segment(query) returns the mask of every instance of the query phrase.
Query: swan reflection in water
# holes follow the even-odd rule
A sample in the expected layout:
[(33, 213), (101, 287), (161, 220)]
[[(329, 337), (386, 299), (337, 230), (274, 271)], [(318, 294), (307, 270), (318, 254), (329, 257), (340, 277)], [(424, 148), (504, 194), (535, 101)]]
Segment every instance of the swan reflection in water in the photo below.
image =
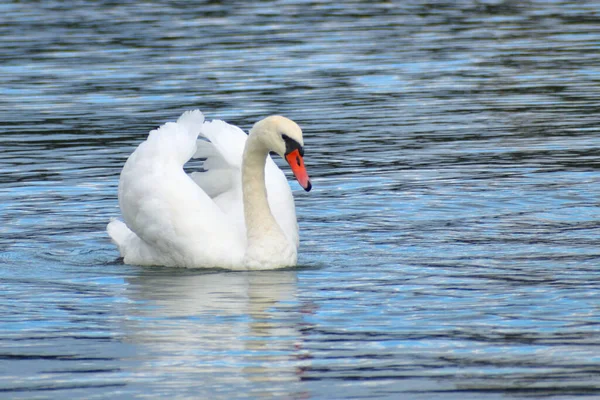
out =
[(130, 300), (125, 340), (136, 345), (140, 371), (136, 372), (145, 377), (154, 375), (163, 380), (165, 372), (177, 374), (177, 385), (182, 386), (182, 379), (189, 378), (189, 390), (199, 394), (198, 390), (208, 393), (216, 388), (227, 391), (227, 385), (235, 383), (236, 388), (247, 382), (253, 390), (259, 390), (256, 383), (264, 383), (271, 394), (277, 387), (277, 382), (286, 382), (285, 394), (289, 395), (290, 381), (298, 381), (308, 361), (302, 348), (299, 328), (302, 322), (301, 312), (296, 297), (298, 272), (290, 270), (270, 271), (200, 273), (196, 271), (152, 268), (142, 270), (139, 276), (128, 278), (127, 296)]

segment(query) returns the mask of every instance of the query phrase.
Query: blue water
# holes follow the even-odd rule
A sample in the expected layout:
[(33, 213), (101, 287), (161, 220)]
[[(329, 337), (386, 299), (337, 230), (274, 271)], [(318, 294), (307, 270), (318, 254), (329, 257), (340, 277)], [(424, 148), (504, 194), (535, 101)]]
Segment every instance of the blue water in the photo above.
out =
[[(600, 398), (600, 98), (600, 6), (593, 2), (527, 1), (308, 2), (288, 0), (258, 2), (147, 2), (140, 4), (82, 1), (8, 2), (0, 7), (0, 397), (13, 399), (78, 398), (194, 398), (391, 399)], [(248, 273), (125, 266), (104, 231), (109, 218), (118, 217), (117, 186), (121, 165), (149, 131), (193, 107), (246, 129), (268, 114), (283, 114), (297, 121), (305, 130), (305, 161), (314, 186), (307, 194), (292, 180), (301, 232), (299, 266), (290, 270)]]

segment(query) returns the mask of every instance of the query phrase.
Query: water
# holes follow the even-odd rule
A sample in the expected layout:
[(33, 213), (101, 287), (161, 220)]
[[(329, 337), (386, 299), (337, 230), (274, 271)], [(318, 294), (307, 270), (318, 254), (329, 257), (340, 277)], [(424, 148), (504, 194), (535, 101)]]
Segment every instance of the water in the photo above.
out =
[[(546, 397), (600, 397), (600, 174), (600, 73), (600, 6), (592, 2), (543, 1), (363, 2), (310, 2), (283, 0), (260, 2), (146, 2), (138, 5), (113, 2), (6, 2), (0, 6), (0, 285), (0, 397), (7, 398), (387, 398), (460, 399)], [(297, 121), (305, 130), (307, 166), (315, 189), (306, 194), (293, 182), (301, 231), (300, 267), (290, 270), (253, 273), (145, 268), (123, 265), (103, 229), (110, 218), (119, 215), (116, 191), (120, 167), (149, 130), (192, 108), (201, 108), (209, 118), (221, 118), (247, 129), (260, 117), (279, 112)]]

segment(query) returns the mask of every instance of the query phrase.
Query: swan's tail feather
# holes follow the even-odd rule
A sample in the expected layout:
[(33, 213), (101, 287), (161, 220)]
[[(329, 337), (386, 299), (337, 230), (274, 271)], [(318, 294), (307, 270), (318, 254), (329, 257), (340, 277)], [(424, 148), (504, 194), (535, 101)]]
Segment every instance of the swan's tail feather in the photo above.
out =
[(125, 223), (115, 218), (112, 218), (107, 226), (107, 231), (110, 237), (112, 242), (118, 247), (122, 256), (123, 256), (123, 252), (121, 249), (125, 244), (128, 238), (134, 233), (127, 227)]
[(123, 257), (126, 264), (149, 265), (155, 265), (160, 259), (155, 250), (149, 246), (133, 232), (129, 229), (125, 223), (115, 218), (111, 218), (111, 220), (107, 226), (107, 231), (112, 241), (118, 248), (121, 256)]

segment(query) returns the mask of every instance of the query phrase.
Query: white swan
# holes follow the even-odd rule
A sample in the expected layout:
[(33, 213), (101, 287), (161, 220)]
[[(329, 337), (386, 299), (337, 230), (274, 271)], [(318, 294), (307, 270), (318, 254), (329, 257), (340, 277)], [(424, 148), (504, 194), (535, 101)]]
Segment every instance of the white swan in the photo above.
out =
[[(112, 220), (106, 229), (127, 264), (238, 269), (272, 269), (296, 265), (299, 242), (294, 200), (286, 178), (270, 157), (268, 152), (273, 151), (286, 159), (301, 186), (308, 192), (312, 187), (303, 162), (303, 138), (300, 126), (283, 116), (270, 116), (256, 123), (247, 135), (239, 128), (219, 120), (205, 122), (203, 114), (197, 110), (183, 113), (176, 123), (170, 122), (151, 132), (146, 141), (140, 144), (124, 165), (119, 182), (119, 202), (124, 221)], [(186, 174), (182, 166), (192, 157), (203, 159), (203, 171)]]

